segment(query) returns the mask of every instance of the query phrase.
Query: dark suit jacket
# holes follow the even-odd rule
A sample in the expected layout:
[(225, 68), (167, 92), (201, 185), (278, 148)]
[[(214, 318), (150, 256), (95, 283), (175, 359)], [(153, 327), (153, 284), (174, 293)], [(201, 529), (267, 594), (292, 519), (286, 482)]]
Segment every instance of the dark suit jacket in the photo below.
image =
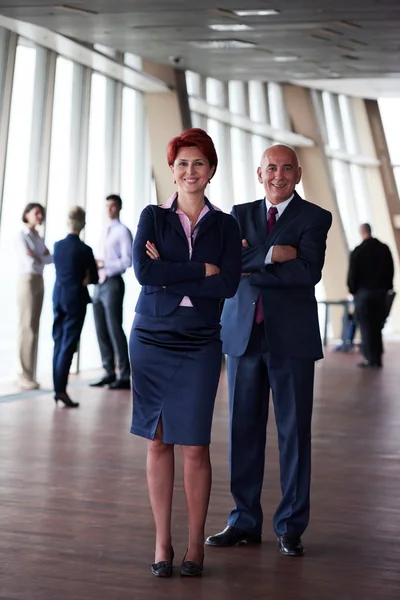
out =
[[(215, 324), (219, 322), (220, 314), (219, 307), (221, 298), (232, 297), (235, 293), (240, 279), (241, 269), (241, 242), (238, 225), (233, 217), (215, 209), (209, 204), (210, 210), (200, 224), (190, 260), (188, 242), (178, 216), (173, 208), (167, 209), (152, 205), (145, 207), (141, 215), (133, 247), (133, 261), (135, 273), (139, 283), (143, 286), (136, 307), (136, 312), (144, 315), (155, 316), (165, 316), (174, 312), (184, 296), (188, 296), (194, 306), (205, 322)], [(155, 243), (162, 260), (152, 260), (147, 256), (145, 246), (147, 240)], [(205, 277), (205, 263), (214, 264), (220, 268), (220, 274)]]
[[(235, 206), (232, 212), (239, 224), (242, 238), (248, 241), (251, 247), (242, 249), (243, 272), (250, 272), (249, 276), (242, 276), (239, 288), (234, 298), (226, 301), (222, 315), (222, 328), (223, 352), (233, 356), (241, 356), (245, 352), (252, 329), (257, 298), (261, 291), (268, 345), (273, 355), (282, 357), (323, 358), (314, 286), (320, 281), (325, 254), (327, 233), (331, 225), (332, 217), (331, 213), (303, 199), (296, 193), (268, 236), (265, 199), (249, 203)], [(269, 249), (272, 245), (294, 245), (297, 249), (299, 257), (290, 261), (265, 265), (265, 258)]]
[(81, 240), (78, 235), (70, 234), (65, 238), (55, 243), (54, 248), (54, 261), (56, 272), (56, 279), (53, 292), (53, 302), (54, 306), (58, 306), (65, 312), (73, 312), (79, 310), (84, 306), (91, 301), (87, 288), (82, 283), (89, 271), (90, 283), (98, 283), (98, 273), (92, 249)]
[(349, 270), (348, 275), (348, 285), (350, 293), (355, 295), (361, 290), (389, 290), (393, 288), (394, 267), (391, 253), (389, 247), (375, 238), (370, 238), (365, 240), (358, 246), (353, 251), (350, 256)]

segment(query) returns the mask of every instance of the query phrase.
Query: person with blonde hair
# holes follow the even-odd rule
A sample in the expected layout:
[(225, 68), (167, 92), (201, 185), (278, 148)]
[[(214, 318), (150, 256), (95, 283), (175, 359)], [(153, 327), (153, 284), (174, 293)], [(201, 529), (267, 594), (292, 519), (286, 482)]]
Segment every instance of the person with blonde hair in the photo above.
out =
[(54, 398), (57, 405), (59, 400), (68, 408), (78, 408), (79, 403), (72, 401), (66, 390), (69, 372), (74, 353), (77, 348), (84, 322), (87, 305), (91, 300), (86, 285), (98, 283), (98, 272), (92, 249), (81, 240), (79, 236), (85, 225), (86, 215), (84, 209), (78, 206), (74, 206), (68, 212), (68, 235), (54, 245), (54, 261), (56, 272), (56, 279), (53, 292), (53, 307), (54, 313), (53, 336), (54, 344), (53, 365)]

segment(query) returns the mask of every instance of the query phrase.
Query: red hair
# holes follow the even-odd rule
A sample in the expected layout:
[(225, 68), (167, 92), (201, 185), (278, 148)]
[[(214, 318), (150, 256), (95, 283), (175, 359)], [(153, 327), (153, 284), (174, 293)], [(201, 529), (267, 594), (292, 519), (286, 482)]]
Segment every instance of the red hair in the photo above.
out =
[(218, 159), (213, 141), (209, 135), (203, 130), (199, 128), (192, 128), (186, 130), (180, 135), (172, 139), (168, 144), (166, 149), (168, 165), (172, 166), (180, 149), (184, 147), (197, 147), (200, 151), (207, 159), (211, 167), (215, 167), (214, 174), (217, 167)]

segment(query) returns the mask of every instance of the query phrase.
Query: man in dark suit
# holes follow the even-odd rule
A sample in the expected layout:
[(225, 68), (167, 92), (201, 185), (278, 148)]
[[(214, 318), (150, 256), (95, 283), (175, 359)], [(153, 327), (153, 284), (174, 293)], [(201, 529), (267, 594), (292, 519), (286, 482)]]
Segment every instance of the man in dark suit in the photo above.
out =
[(325, 255), (326, 239), (332, 218), (329, 212), (300, 198), (294, 189), (302, 176), (295, 151), (283, 145), (276, 145), (266, 150), (257, 171), (259, 180), (264, 186), (266, 198), (254, 202), (235, 206), (232, 212), (239, 224), (242, 237), (243, 273), (237, 294), (225, 303), (222, 318), (223, 351), (227, 354), (227, 364), (230, 405), (230, 454), (231, 490), (235, 503), (228, 519), (228, 526), (219, 534), (207, 538), (206, 543), (213, 546), (230, 546), (246, 543), (261, 543), (263, 516), (260, 499), (263, 481), (269, 392), (272, 391), (278, 433), (282, 498), (274, 517), (273, 523), (280, 550), (284, 555), (301, 556), (304, 551), (300, 537), (308, 525), (311, 463), (311, 424), (315, 360), (323, 357), (314, 287), (320, 279)]
[(94, 284), (98, 282), (98, 272), (92, 249), (79, 239), (79, 235), (85, 225), (85, 210), (78, 206), (70, 209), (68, 217), (69, 233), (66, 238), (55, 243), (54, 248), (54, 261), (56, 272), (56, 279), (53, 294), (53, 309), (54, 313), (53, 336), (54, 343), (53, 364), (53, 375), (55, 398), (56, 404), (60, 399), (67, 408), (74, 408), (80, 405), (71, 400), (66, 390), (71, 363), (79, 341), (86, 313), (87, 305), (91, 300), (87, 288), (87, 284)]
[(393, 260), (389, 247), (371, 236), (371, 226), (366, 223), (360, 226), (360, 232), (363, 242), (351, 252), (348, 276), (348, 287), (355, 300), (356, 319), (360, 326), (363, 353), (365, 359), (357, 365), (362, 368), (382, 368), (382, 356), (383, 352), (382, 331), (388, 312), (387, 308), (388, 292), (393, 286), (394, 267)]

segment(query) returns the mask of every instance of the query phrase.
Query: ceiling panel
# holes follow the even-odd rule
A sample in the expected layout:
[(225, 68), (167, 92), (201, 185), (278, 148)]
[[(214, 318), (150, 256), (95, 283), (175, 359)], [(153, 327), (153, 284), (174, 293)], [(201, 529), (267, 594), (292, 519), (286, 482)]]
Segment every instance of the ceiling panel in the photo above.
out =
[[(306, 79), (372, 77), (400, 77), (400, 2), (396, 0), (301, 0), (270, 1), (197, 0), (196, 4), (187, 0), (104, 0), (68, 1), (67, 8), (60, 8), (61, 0), (0, 0), (0, 14), (40, 25), (84, 42), (102, 44), (120, 51), (131, 52), (161, 63), (173, 63), (173, 57), (180, 57), (179, 66), (225, 80), (234, 78), (285, 81), (295, 78)], [(233, 39), (254, 44), (251, 48), (235, 49), (213, 49), (195, 48), (191, 43), (196, 41)], [(239, 17), (233, 14), (233, 10), (248, 8), (275, 8), (281, 11), (278, 15), (263, 17)], [(242, 24), (248, 25), (253, 29), (237, 32), (217, 32), (210, 29), (211, 24)], [(294, 58), (292, 62), (278, 62), (274, 59), (284, 56)], [(68, 6), (82, 11), (74, 12)]]

